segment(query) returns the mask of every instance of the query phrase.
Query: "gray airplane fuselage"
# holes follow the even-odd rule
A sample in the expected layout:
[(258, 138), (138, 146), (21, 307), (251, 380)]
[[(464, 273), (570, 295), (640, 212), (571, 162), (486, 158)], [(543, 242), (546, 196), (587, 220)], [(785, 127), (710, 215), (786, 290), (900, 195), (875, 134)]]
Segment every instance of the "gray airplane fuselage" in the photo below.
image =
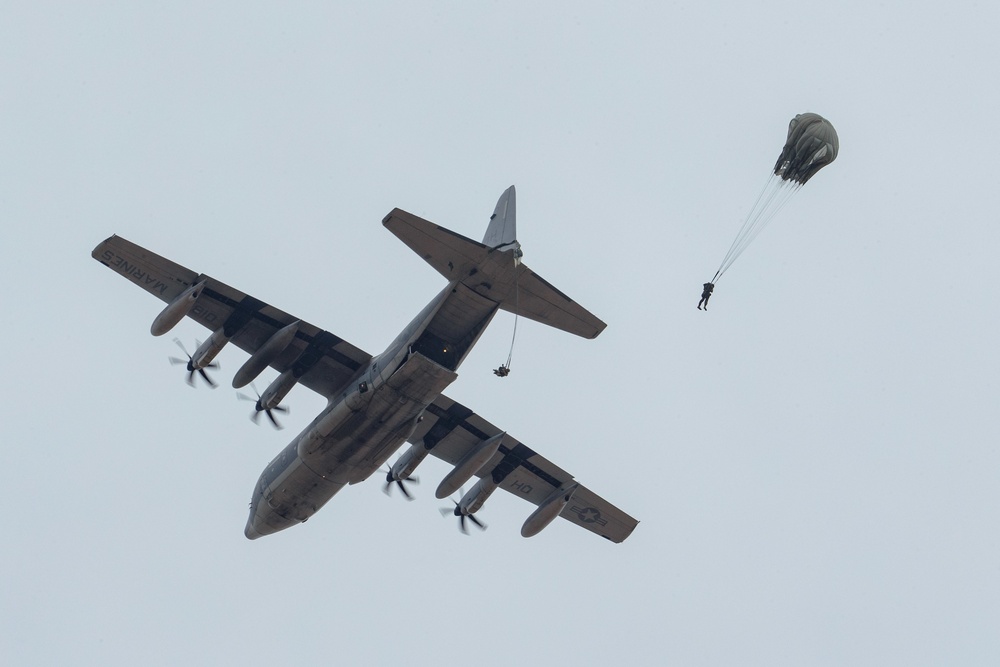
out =
[[(481, 243), (396, 207), (383, 218), (381, 224), (443, 277), (446, 285), (377, 357), (336, 335), (213, 278), (190, 269), (114, 234), (96, 246), (90, 256), (166, 304), (150, 324), (150, 333), (159, 337), (187, 318), (213, 332), (191, 355), (185, 352), (189, 384), (200, 374), (214, 386), (205, 370), (228, 344), (250, 355), (233, 377), (232, 386), (237, 389), (252, 383), (267, 367), (279, 373), (256, 399), (252, 417), (258, 422), (261, 411), (277, 426), (273, 412), (286, 410), (281, 401), (298, 384), (327, 399), (323, 410), (263, 469), (252, 492), (245, 536), (254, 540), (306, 521), (344, 487), (364, 481), (381, 468), (405, 441), (411, 444), (385, 472), (387, 490), (393, 482), (409, 497), (404, 484), (429, 455), (451, 466), (434, 493), (440, 499), (453, 494), (474, 477), (480, 477), (454, 506), (462, 527), (467, 520), (482, 527), (474, 515), (498, 488), (537, 506), (522, 527), (522, 536), (534, 536), (558, 516), (617, 543), (627, 538), (638, 522), (581, 484), (568, 473), (474, 411), (442, 394), (499, 309), (585, 339), (595, 339), (607, 325), (524, 264), (516, 232), (516, 193), (512, 185), (499, 197)], [(494, 372), (503, 377), (508, 369), (503, 365)]]
[(385, 350), (357, 372), (344, 391), (330, 400), (324, 410), (266, 466), (254, 488), (245, 535), (252, 540), (306, 521), (346, 485), (361, 482), (378, 470), (412, 433), (425, 410), (457, 376), (456, 371), (495, 314), (500, 304), (477, 293), (459, 280), (454, 280), (422, 310)]

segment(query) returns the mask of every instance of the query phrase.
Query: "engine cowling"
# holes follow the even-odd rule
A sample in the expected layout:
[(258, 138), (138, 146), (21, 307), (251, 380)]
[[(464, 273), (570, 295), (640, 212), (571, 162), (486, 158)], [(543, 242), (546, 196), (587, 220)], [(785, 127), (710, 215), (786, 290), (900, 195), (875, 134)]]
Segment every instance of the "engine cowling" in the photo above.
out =
[(190, 360), (193, 368), (204, 368), (208, 366), (229, 341), (229, 337), (226, 336), (224, 328), (221, 328), (214, 332), (210, 338), (200, 345)]
[(203, 280), (198, 283), (187, 288), (160, 312), (154, 320), (150, 329), (152, 335), (159, 336), (168, 332), (191, 310), (200, 296), (207, 280)]
[(470, 515), (476, 513), (483, 505), (497, 487), (491, 475), (487, 475), (479, 480), (460, 500), (458, 504), (458, 511), (462, 514)]
[(389, 474), (392, 480), (394, 481), (409, 478), (421, 462), (427, 457), (429, 450), (420, 444), (413, 444), (393, 465), (390, 470)]
[(470, 522), (481, 530), (485, 530), (488, 526), (474, 515), (482, 506), (497, 487), (497, 483), (493, 479), (492, 474), (487, 474), (456, 502), (454, 509), (441, 508), (442, 515), (452, 514), (458, 518), (459, 530), (468, 535), (467, 522)]
[(272, 409), (280, 403), (297, 382), (297, 379), (291, 370), (287, 370), (280, 375), (271, 383), (260, 397), (259, 402), (262, 410)]

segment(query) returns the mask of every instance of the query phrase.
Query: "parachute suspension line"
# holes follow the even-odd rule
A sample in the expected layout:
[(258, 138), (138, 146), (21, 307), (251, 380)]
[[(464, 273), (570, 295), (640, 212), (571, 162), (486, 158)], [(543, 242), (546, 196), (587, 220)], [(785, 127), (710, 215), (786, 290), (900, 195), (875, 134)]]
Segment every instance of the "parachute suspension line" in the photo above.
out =
[(724, 267), (723, 272), (733, 263), (760, 233), (774, 215), (784, 204), (787, 199), (786, 181), (778, 181), (776, 186), (772, 187), (762, 206), (750, 220), (750, 224), (745, 227), (742, 236), (735, 241), (730, 255)]
[(767, 213), (756, 227), (750, 237), (739, 251), (733, 261), (753, 242), (761, 232), (787, 203), (791, 198), (801, 187), (801, 183), (792, 183), (784, 181), (780, 187), (779, 198), (777, 202)]
[(505, 365), (509, 369), (511, 365), (512, 356), (515, 342), (519, 317), (519, 282), (520, 264), (518, 263), (515, 267), (515, 306), (514, 313), (515, 317), (513, 329), (511, 345), (507, 361)]
[(765, 193), (772, 182), (773, 176), (769, 175), (765, 181), (753, 205), (744, 220), (729, 250), (720, 265), (715, 277), (712, 282), (722, 274), (731, 262), (730, 260), (740, 241), (746, 234), (751, 223)]
[(517, 327), (519, 316), (519, 289), (520, 263), (519, 259), (516, 255), (514, 258), (515, 264), (515, 303), (514, 314), (515, 318), (514, 323), (511, 343), (508, 357), (505, 364), (494, 370), (494, 374), (500, 377), (505, 377), (509, 374), (510, 370), (514, 346), (516, 341)]
[(716, 277), (721, 277), (735, 261), (756, 238), (790, 199), (801, 187), (801, 183), (786, 181), (773, 174), (769, 179), (740, 229), (730, 249), (719, 268)]
[(785, 182), (772, 177), (766, 189), (767, 195), (762, 201), (758, 199), (758, 204), (752, 209), (740, 234), (734, 242), (726, 262), (722, 270), (725, 271), (745, 249), (753, 238), (760, 232), (761, 223), (770, 217), (768, 212), (773, 208), (773, 204)]

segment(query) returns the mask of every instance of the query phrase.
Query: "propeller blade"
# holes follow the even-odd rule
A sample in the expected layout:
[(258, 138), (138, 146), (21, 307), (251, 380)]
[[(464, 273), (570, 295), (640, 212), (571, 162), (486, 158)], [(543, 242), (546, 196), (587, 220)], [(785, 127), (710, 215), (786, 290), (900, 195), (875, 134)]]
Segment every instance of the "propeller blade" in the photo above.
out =
[(386, 480), (382, 490), (387, 496), (391, 496), (391, 490), (393, 482), (395, 482), (406, 499), (410, 501), (414, 499), (412, 495), (406, 487), (405, 483), (419, 483), (419, 478), (412, 476), (401, 479), (397, 479), (393, 477), (392, 468), (388, 465), (386, 469)]
[[(217, 387), (217, 383), (214, 382), (209, 376), (204, 367), (197, 369), (199, 373), (209, 386), (213, 389)], [(207, 367), (211, 367), (214, 365), (210, 365)], [(193, 379), (193, 371), (191, 375)], [(218, 364), (213, 364), (216, 366)]]
[(273, 412), (287, 413), (291, 411), (288, 407), (279, 405), (269, 409), (262, 408), (261, 403), (261, 396), (252, 382), (251, 387), (256, 395), (256, 399), (241, 392), (237, 392), (238, 399), (242, 400), (255, 402), (255, 411), (250, 415), (251, 421), (259, 425), (259, 416), (261, 412), (264, 412), (274, 427), (278, 430), (282, 430), (283, 426), (274, 417)]
[[(478, 519), (472, 514), (463, 514), (460, 508), (459, 502), (452, 499), (455, 507), (451, 508), (444, 507), (439, 509), (442, 516), (446, 516), (450, 514), (458, 517), (459, 530), (464, 534), (468, 535), (469, 533), (466, 523), (466, 519), (469, 520), (481, 530), (486, 530), (487, 525)], [(460, 491), (461, 495), (460, 497), (464, 496), (464, 489)]]
[(189, 386), (195, 387), (195, 382), (194, 378), (196, 371), (200, 374), (206, 382), (212, 389), (218, 385), (210, 378), (205, 369), (209, 368), (214, 369), (219, 369), (219, 364), (215, 362), (208, 364), (201, 368), (195, 368), (193, 362), (193, 358), (186, 350), (179, 338), (172, 339), (187, 357), (187, 361), (176, 357), (168, 357), (168, 361), (173, 365), (185, 364), (189, 372), (186, 381)]
[(283, 428), (278, 422), (272, 413), (272, 410), (265, 410), (264, 412), (272, 424), (277, 430), (281, 430)]
[(179, 338), (175, 337), (173, 340), (177, 346), (181, 349), (185, 356), (187, 356), (189, 360), (192, 358), (183, 345)]

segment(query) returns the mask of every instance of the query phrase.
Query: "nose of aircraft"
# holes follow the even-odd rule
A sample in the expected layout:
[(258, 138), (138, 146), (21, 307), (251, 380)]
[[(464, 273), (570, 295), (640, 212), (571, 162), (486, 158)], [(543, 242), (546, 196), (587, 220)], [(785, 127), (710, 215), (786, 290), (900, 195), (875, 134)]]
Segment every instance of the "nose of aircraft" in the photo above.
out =
[(255, 525), (256, 512), (251, 512), (246, 525), (244, 533), (248, 539), (253, 540), (263, 536), (256, 528)]
[(252, 497), (249, 506), (249, 514), (245, 528), (244, 533), (247, 539), (255, 540), (269, 533), (261, 528), (266, 528), (266, 523), (260, 520), (261, 518), (258, 512), (262, 498), (262, 494), (260, 488), (260, 482), (258, 482), (258, 487)]

